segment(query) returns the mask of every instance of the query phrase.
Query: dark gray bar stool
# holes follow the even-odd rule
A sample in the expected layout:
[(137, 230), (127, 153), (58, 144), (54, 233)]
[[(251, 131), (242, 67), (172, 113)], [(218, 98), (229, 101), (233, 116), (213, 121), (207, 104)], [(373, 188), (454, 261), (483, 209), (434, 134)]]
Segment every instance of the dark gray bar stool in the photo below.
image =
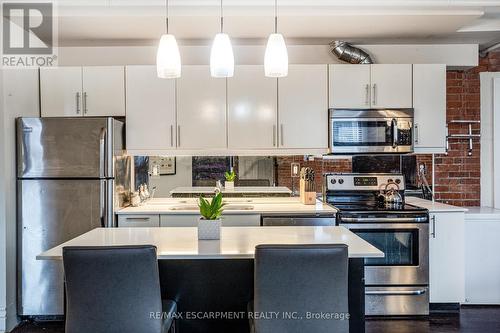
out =
[(63, 247), (63, 263), (65, 273), (67, 306), (66, 311), (66, 333), (164, 333), (170, 330), (175, 331), (173, 323), (173, 316), (177, 309), (176, 302), (169, 300), (162, 301), (161, 296), (156, 247), (149, 245), (144, 246), (88, 247)]
[[(348, 309), (348, 255), (347, 246), (343, 244), (333, 244), (331, 245), (260, 245), (255, 248), (255, 260), (254, 302), (249, 305), (249, 312), (254, 313), (255, 319), (250, 321), (252, 331), (258, 333), (296, 333), (311, 332), (318, 333), (349, 332)], [(277, 313), (276, 317), (261, 318), (264, 314), (268, 314)]]

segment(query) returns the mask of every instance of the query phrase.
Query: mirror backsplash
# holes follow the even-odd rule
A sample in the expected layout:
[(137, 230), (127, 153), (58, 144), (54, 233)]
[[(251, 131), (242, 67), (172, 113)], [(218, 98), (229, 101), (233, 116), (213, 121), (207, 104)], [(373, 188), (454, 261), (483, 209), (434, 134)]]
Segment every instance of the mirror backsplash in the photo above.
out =
[(338, 172), (349, 173), (404, 173), (406, 181), (406, 188), (413, 189), (418, 189), (418, 165), (428, 161), (419, 161), (418, 155), (372, 155), (348, 156), (344, 158), (324, 156), (316, 157), (299, 155), (295, 156), (230, 156), (226, 157), (214, 156), (178, 156), (174, 157), (134, 156), (134, 191), (142, 184), (148, 184), (150, 188), (156, 188), (155, 197), (169, 197), (172, 190), (179, 187), (187, 187), (200, 186), (215, 187), (217, 179), (224, 183), (224, 172), (234, 170), (237, 176), (235, 186), (284, 186), (290, 188), (295, 195), (297, 193), (299, 178), (292, 176), (292, 165), (299, 165), (299, 171), (303, 167), (311, 167), (315, 172), (315, 178), (316, 192), (321, 192), (323, 183), (322, 175), (326, 173)]

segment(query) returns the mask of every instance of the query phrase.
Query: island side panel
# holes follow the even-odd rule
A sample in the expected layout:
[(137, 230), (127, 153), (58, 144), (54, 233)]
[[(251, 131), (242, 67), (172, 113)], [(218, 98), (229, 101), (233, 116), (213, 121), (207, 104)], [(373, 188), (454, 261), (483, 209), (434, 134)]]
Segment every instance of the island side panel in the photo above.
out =
[[(183, 319), (178, 321), (180, 331), (184, 333), (231, 332), (249, 332), (248, 318), (211, 320), (209, 319), (187, 319), (187, 312), (194, 316), (193, 312), (212, 313), (219, 312), (246, 313), (248, 302), (253, 299), (254, 268), (254, 259), (159, 259), (160, 279), (163, 297), (175, 300), (178, 304), (178, 311), (183, 314)], [(364, 290), (364, 258), (349, 258), (349, 294), (350, 332), (363, 333), (365, 317)]]

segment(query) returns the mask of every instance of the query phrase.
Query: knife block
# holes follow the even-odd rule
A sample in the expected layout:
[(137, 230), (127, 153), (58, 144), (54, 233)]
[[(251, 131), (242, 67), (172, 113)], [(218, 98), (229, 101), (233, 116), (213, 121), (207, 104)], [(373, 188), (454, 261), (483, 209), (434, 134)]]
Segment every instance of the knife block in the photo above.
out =
[(305, 189), (306, 188), (304, 179), (300, 179), (300, 200), (302, 204), (308, 205), (312, 205), (316, 204), (316, 192), (306, 192)]

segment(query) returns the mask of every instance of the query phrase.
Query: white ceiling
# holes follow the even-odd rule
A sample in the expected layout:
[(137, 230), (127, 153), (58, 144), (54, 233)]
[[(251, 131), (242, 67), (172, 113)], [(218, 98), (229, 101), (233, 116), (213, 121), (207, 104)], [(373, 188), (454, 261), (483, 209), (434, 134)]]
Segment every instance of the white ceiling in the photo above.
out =
[[(347, 1), (323, 0), (279, 0), (279, 29), (290, 43), (325, 43), (334, 39), (344, 39), (358, 43), (477, 43), (484, 47), (500, 42), (500, 1), (448, 0), (384, 0)], [(58, 23), (59, 45), (101, 45), (105, 44), (138, 45), (156, 43), (165, 28), (165, 0), (59, 0), (58, 13)], [(219, 29), (220, 2), (216, 0), (170, 0), (170, 30), (183, 44), (208, 42)], [(261, 43), (274, 28), (274, 0), (224, 0), (224, 30), (239, 43)]]

